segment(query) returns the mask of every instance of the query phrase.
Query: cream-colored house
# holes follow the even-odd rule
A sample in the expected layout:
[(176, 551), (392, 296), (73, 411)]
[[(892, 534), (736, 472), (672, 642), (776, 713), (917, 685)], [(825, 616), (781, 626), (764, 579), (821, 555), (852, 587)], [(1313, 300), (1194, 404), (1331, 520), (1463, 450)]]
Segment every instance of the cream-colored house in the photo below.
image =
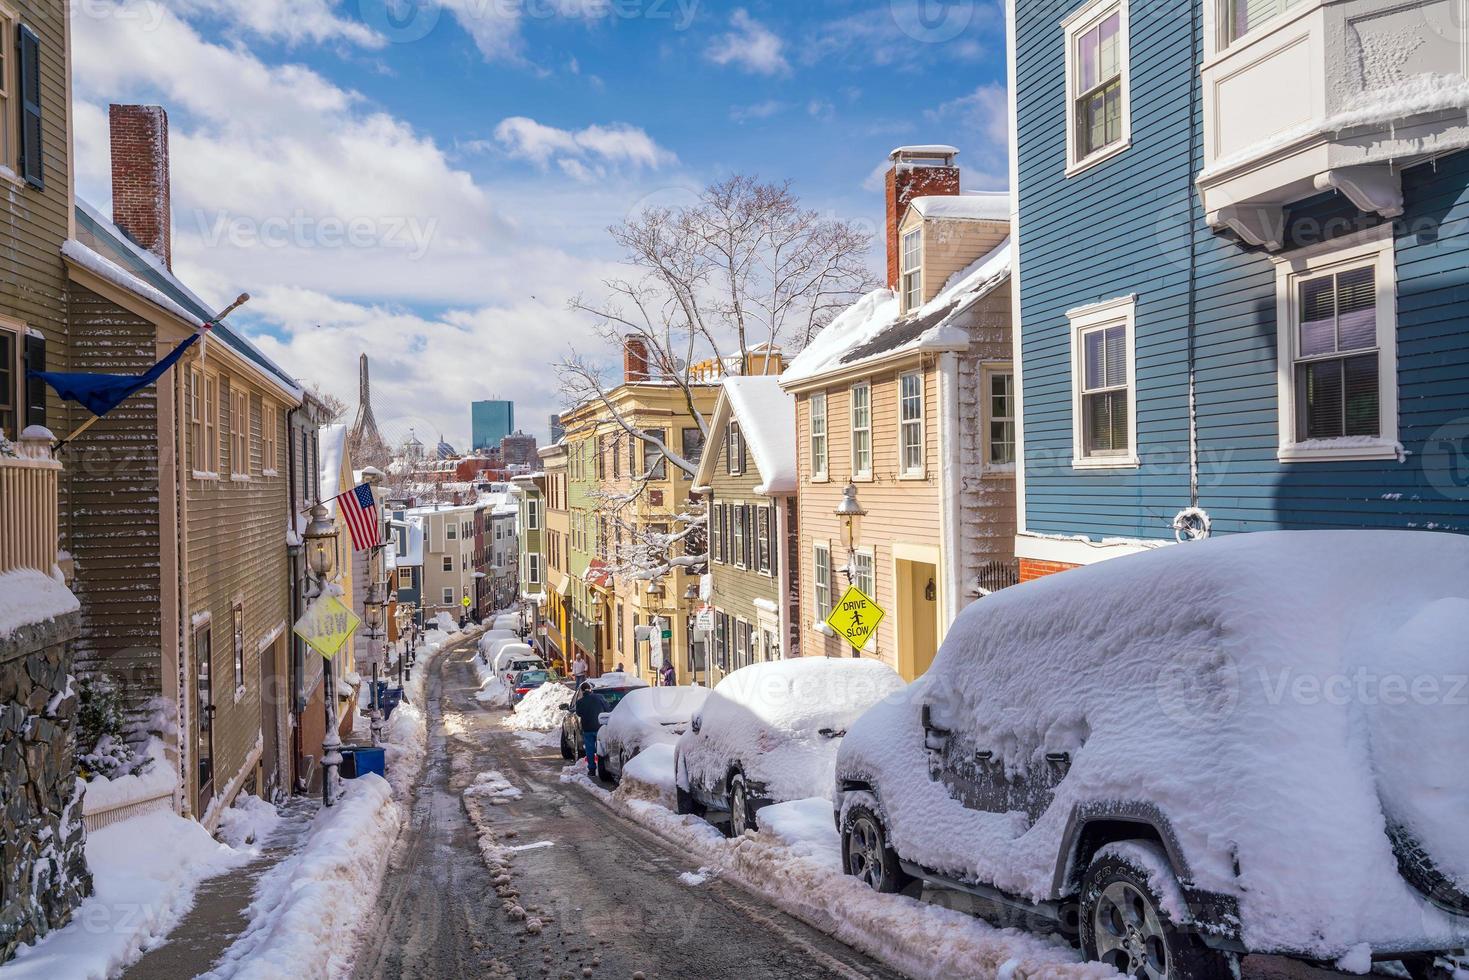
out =
[[(1014, 481), (1014, 406), (1011, 368), (1009, 206), (1004, 194), (954, 194), (908, 198), (889, 240), (896, 278), (889, 287), (866, 295), (827, 326), (791, 364), (780, 382), (796, 399), (798, 491), (797, 509), (799, 586), (803, 654), (853, 655), (854, 651), (823, 622), (849, 584), (857, 585), (886, 613), (861, 655), (882, 658), (910, 680), (925, 672), (955, 615), (972, 600), (1013, 581)], [(849, 524), (835, 513), (849, 485), (863, 514)], [(902, 193), (905, 174), (898, 174), (888, 193)]]

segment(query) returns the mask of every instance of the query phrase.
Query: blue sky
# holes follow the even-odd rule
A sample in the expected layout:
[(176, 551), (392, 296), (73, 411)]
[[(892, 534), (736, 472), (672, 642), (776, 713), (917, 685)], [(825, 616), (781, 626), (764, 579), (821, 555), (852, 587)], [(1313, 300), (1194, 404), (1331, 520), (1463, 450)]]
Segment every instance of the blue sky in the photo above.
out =
[(79, 194), (108, 206), (107, 102), (158, 102), (171, 113), (176, 271), (208, 299), (252, 292), (241, 323), (289, 370), (353, 402), (357, 351), (373, 357), (377, 415), (392, 436), (442, 433), (457, 445), (468, 440), (468, 402), (483, 397), (513, 397), (522, 426), (543, 436), (544, 418), (562, 402), (549, 364), (568, 348), (596, 352), (588, 324), (565, 308), (572, 295), (597, 296), (601, 280), (620, 271), (604, 227), (649, 203), (678, 204), (709, 181), (737, 172), (790, 181), (806, 206), (880, 227), (882, 202), (874, 174), (898, 144), (945, 142), (961, 147), (967, 188), (999, 188), (1005, 181), (1003, 15), (997, 4), (975, 0), (860, 0), (732, 4), (693, 0), (171, 0), (88, 0), (74, 16)]

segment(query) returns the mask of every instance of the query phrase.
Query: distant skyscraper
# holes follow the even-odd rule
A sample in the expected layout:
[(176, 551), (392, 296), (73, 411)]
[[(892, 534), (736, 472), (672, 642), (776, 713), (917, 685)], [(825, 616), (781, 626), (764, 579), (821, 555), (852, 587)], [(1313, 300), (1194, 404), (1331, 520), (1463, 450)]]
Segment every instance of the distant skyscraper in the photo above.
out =
[(514, 414), (514, 402), (506, 400), (487, 400), (472, 402), (472, 448), (475, 452), (499, 448), (501, 439), (515, 431)]
[(553, 444), (559, 442), (564, 437), (565, 429), (562, 423), (560, 414), (552, 414), (549, 420), (550, 440)]
[(534, 436), (519, 432), (515, 432), (503, 438), (500, 445), (502, 459), (506, 466), (519, 466), (534, 467), (538, 461), (537, 444)]

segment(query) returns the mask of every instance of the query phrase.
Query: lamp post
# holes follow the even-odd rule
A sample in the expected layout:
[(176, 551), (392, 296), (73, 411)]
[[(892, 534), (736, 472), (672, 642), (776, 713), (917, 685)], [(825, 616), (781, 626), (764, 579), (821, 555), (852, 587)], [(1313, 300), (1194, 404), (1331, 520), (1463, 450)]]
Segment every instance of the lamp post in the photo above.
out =
[[(686, 614), (686, 627), (685, 634), (688, 647), (688, 662), (690, 682), (693, 683), (695, 671), (695, 664), (693, 646), (693, 638), (695, 630), (695, 622), (696, 604), (700, 596), (700, 589), (697, 583), (691, 582), (684, 591), (683, 597), (689, 604), (689, 609)], [(708, 680), (707, 671), (707, 661), (708, 653), (707, 648), (705, 652), (706, 662), (706, 680)]]
[[(324, 592), (327, 581), (335, 566), (337, 545), (337, 528), (323, 504), (319, 502), (311, 510), (310, 519), (303, 534), (308, 568), (313, 578), (310, 598), (319, 598)], [(323, 805), (332, 806), (334, 802), (334, 782), (342, 760), (337, 711), (334, 669), (330, 659), (323, 655), (325, 716), (326, 731), (322, 742), (323, 792)]]
[(867, 513), (857, 500), (857, 490), (854, 483), (849, 482), (843, 492), (842, 498), (835, 510), (835, 514), (843, 523), (843, 536), (848, 555), (848, 559), (844, 572), (850, 585), (853, 581), (855, 570), (855, 542), (859, 539), (860, 519)]
[(381, 634), (380, 629), (383, 622), (383, 604), (380, 584), (376, 581), (372, 581), (364, 599), (364, 621), (368, 631), (369, 648), (373, 652), (372, 665), (373, 669), (370, 720), (371, 741), (374, 746), (380, 745), (383, 721), (378, 686), (379, 662), (376, 652)]

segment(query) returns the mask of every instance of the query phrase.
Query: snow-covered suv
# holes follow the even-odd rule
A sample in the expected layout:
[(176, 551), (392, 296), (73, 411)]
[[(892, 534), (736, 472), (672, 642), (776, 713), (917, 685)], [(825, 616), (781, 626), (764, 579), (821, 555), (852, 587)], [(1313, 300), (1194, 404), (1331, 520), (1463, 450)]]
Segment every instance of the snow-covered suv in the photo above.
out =
[(1414, 976), (1430, 975), (1435, 956), (1469, 945), (1469, 573), (1469, 537), (1425, 532), (1327, 531), (1248, 534), (1174, 546), (1081, 568), (996, 593), (973, 604), (956, 620), (929, 672), (899, 697), (878, 703), (852, 726), (839, 751), (835, 803), (846, 871), (887, 892), (921, 878), (1071, 925), (1087, 955), (1138, 977), (1228, 976), (1231, 957), (1244, 951), (1286, 954), (1365, 972), (1374, 959), (1400, 959)]

